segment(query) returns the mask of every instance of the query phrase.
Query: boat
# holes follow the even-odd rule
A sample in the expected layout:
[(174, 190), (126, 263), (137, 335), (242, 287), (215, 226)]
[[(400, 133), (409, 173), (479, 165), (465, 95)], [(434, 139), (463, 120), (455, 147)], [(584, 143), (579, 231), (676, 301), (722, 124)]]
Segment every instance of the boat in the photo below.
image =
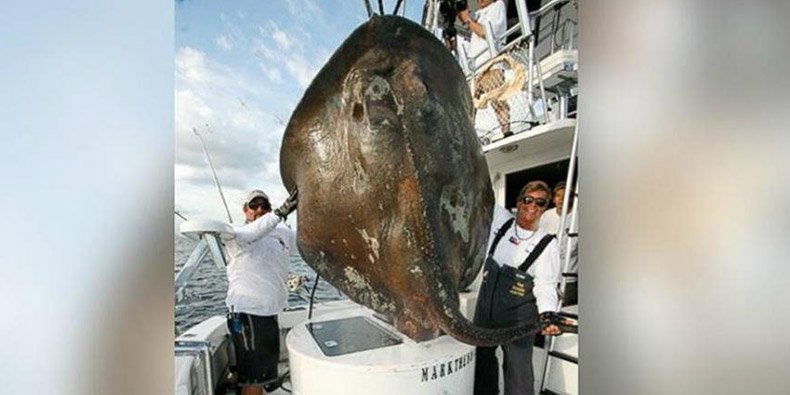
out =
[[(491, 104), (477, 108), (475, 127), (487, 161), (497, 204), (512, 208), (520, 188), (529, 180), (540, 179), (552, 185), (561, 180), (575, 186), (574, 201), (577, 195), (576, 174), (578, 68), (576, 0), (550, 0), (529, 9), (525, 0), (509, 0), (508, 5), (509, 28), (501, 38), (507, 42), (499, 51), (490, 39), (487, 50), (491, 58), (503, 58), (514, 66), (506, 74), (506, 84), (516, 80), (517, 90), (499, 98), (510, 103), (509, 133), (504, 133)], [(281, 385), (273, 394), (404, 394), (471, 394), (474, 366), (474, 348), (445, 336), (418, 344), (400, 333), (384, 318), (346, 298), (291, 308), (279, 314), (281, 338)], [(212, 316), (176, 336), (175, 343), (175, 393), (181, 395), (233, 393), (232, 350), (224, 316)], [(555, 394), (578, 394), (578, 336), (573, 333), (544, 339), (534, 350), (533, 361), (536, 393)], [(175, 280), (177, 298), (197, 266), (208, 257), (223, 271), (225, 263), (221, 235), (229, 230), (227, 223), (208, 220), (190, 220), (181, 224), (181, 233), (197, 241), (197, 245)], [(440, 0), (426, 0), (423, 9), (422, 25), (442, 40), (446, 25), (442, 26)], [(454, 52), (470, 84), (486, 69), (486, 64), (474, 68), (474, 59), (483, 53), (469, 53), (461, 40), (457, 40)], [(459, 296), (462, 312), (472, 318), (480, 279)], [(562, 306), (561, 315), (578, 320), (578, 305)], [(575, 223), (575, 210), (568, 216), (567, 202), (562, 211), (562, 223)], [(459, 38), (469, 34), (462, 26), (456, 26)], [(562, 244), (577, 234), (558, 235)], [(476, 1), (468, 1), (472, 11), (478, 6)], [(525, 72), (517, 76), (517, 67)], [(567, 266), (568, 255), (562, 259)]]

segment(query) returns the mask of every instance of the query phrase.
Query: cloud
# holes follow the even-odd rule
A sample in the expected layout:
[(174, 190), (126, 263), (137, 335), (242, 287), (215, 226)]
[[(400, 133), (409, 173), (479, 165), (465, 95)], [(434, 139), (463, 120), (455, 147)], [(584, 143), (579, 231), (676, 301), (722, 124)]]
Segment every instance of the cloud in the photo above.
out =
[(317, 72), (319, 68), (315, 65), (309, 64), (300, 54), (291, 54), (285, 59), (285, 63), (289, 72), (303, 88), (306, 88), (310, 83)]
[[(269, 70), (283, 70), (302, 88), (306, 88), (317, 73), (323, 63), (323, 58), (319, 63), (314, 56), (312, 61), (308, 60), (308, 54), (305, 43), (305, 35), (298, 30), (282, 30), (276, 24), (272, 23), (268, 29), (259, 26), (259, 31), (263, 38), (252, 48), (252, 53), (263, 58), (259, 65), (270, 80), (277, 81), (282, 79), (280, 72), (273, 73)], [(303, 39), (294, 39), (293, 36), (299, 36)], [(313, 57), (316, 50), (311, 49)]]
[(219, 47), (226, 51), (232, 50), (233, 46), (231, 40), (227, 35), (219, 35), (215, 41)]
[(178, 51), (175, 58), (176, 68), (176, 72), (179, 77), (184, 79), (189, 82), (193, 83), (208, 82), (208, 71), (205, 64), (205, 54), (202, 52), (192, 48), (187, 47)]
[(314, 2), (310, 0), (286, 0), (287, 7), (290, 14), (300, 20), (305, 21), (313, 19), (323, 19), (323, 13), (321, 8)]
[(267, 111), (272, 108), (271, 98), (267, 89), (261, 89), (261, 81), (252, 80), (238, 69), (209, 58), (204, 52), (189, 47), (179, 48), (176, 54), (176, 64), (177, 76), (175, 134), (175, 167), (176, 205), (183, 213), (226, 220), (203, 149), (198, 138), (193, 131), (195, 127), (204, 139), (229, 204), (240, 207), (245, 193), (252, 188), (266, 189), (274, 202), (284, 200), (286, 195), (279, 176), (279, 148), (284, 128), (276, 117)]
[(277, 44), (280, 48), (286, 51), (290, 50), (293, 43), (286, 32), (279, 28), (277, 24), (273, 22), (270, 23), (271, 35), (273, 39)]
[(247, 38), (243, 31), (239, 26), (246, 22), (245, 21), (247, 15), (244, 11), (240, 11), (230, 14), (220, 11), (219, 18), (221, 24), (223, 33), (218, 35), (215, 39), (215, 43), (223, 50), (227, 52), (239, 47), (243, 47), (247, 42)]
[(175, 171), (176, 205), (185, 215), (201, 213), (224, 221), (225, 215), (200, 143), (192, 130), (196, 127), (204, 137), (218, 176), (235, 217), (245, 194), (249, 189), (260, 188), (267, 191), (275, 204), (284, 200), (287, 195), (279, 177), (279, 151), (285, 123), (303, 91), (310, 83), (345, 33), (338, 31), (336, 20), (363, 13), (361, 8), (345, 4), (332, 6), (332, 25), (328, 23), (323, 4), (313, 0), (288, 0), (262, 12), (259, 8), (247, 13), (237, 11), (234, 5), (213, 16), (206, 27), (211, 32), (207, 46), (198, 48), (194, 45), (205, 45), (205, 36), (201, 35), (178, 48), (175, 55), (176, 69)]
[[(273, 50), (268, 46), (261, 42), (258, 42), (252, 49), (252, 54), (262, 56), (266, 60), (277, 61), (280, 57), (277, 51)], [(261, 32), (265, 31), (261, 27)]]
[(274, 83), (279, 83), (283, 82), (282, 76), (279, 70), (264, 63), (258, 63), (259, 66), (269, 80)]

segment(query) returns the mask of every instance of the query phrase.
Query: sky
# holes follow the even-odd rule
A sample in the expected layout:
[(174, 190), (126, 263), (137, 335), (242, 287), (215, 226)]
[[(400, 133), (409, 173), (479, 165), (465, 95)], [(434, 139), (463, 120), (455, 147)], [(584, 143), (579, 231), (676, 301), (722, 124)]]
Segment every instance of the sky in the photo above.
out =
[[(315, 75), (346, 37), (368, 17), (363, 0), (321, 1), (315, 0), (237, 1), (182, 0), (175, 3), (175, 154), (174, 159), (175, 209), (188, 218), (202, 217), (228, 221), (195, 129), (203, 136), (235, 223), (243, 220), (241, 209), (245, 194), (252, 189), (263, 189), (276, 207), (288, 196), (279, 176), (279, 150), (283, 132), (293, 110)], [(422, 1), (406, 0), (405, 17), (420, 23), (422, 11)], [(384, 1), (385, 13), (392, 13), (396, 1)], [(379, 3), (370, 1), (375, 11)]]

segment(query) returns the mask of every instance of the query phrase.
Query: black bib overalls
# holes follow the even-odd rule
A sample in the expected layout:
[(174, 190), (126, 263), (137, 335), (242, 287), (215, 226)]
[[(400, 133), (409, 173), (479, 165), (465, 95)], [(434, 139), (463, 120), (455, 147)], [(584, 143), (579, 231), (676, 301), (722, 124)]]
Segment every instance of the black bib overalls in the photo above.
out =
[[(501, 266), (494, 260), (493, 255), (501, 238), (514, 221), (511, 217), (497, 232), (484, 264), (484, 277), (479, 291), (474, 318), (474, 323), (479, 326), (489, 328), (502, 328), (526, 325), (537, 321), (538, 311), (533, 290), (533, 279), (526, 272), (554, 236), (546, 234), (532, 250), (522, 265), (517, 268), (506, 265)], [(534, 384), (531, 360), (533, 335), (502, 345), (504, 354), (503, 370), (505, 377), (505, 395), (534, 394)], [(498, 363), (495, 355), (496, 347), (477, 347), (474, 391), (475, 395), (498, 394)]]

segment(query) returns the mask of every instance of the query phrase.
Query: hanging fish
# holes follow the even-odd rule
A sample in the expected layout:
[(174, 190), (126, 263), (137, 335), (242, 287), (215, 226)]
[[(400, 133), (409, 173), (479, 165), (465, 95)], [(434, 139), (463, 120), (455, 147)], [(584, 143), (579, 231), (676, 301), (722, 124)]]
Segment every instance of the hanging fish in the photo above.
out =
[(459, 312), (458, 292), (471, 285), (483, 262), (492, 218), (494, 199), (487, 165), (473, 127), (473, 109), (469, 90), (461, 69), (443, 44), (418, 24), (397, 16), (374, 16), (355, 30), (343, 43), (316, 76), (293, 113), (284, 135), (281, 148), (281, 175), (287, 190), (298, 190), (298, 226), (297, 243), (302, 257), (324, 278), (354, 301), (390, 317), (401, 332), (418, 341), (435, 338), (444, 332), (461, 341), (476, 345), (498, 344), (535, 333), (536, 326), (500, 329), (488, 329), (475, 326)]

